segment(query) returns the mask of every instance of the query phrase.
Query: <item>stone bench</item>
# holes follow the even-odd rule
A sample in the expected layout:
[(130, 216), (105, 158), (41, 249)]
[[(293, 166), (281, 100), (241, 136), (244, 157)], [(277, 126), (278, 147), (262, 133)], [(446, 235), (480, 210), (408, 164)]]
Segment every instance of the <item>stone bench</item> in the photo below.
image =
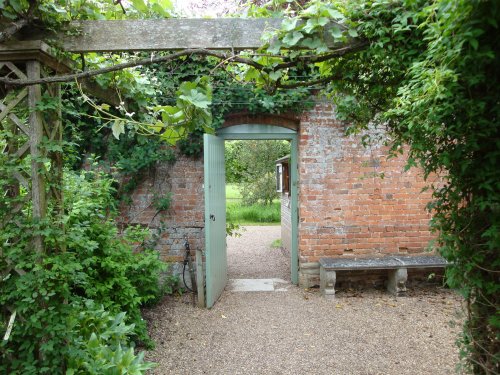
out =
[(386, 256), (388, 257), (368, 258), (321, 258), (319, 262), (320, 264), (320, 288), (322, 296), (333, 298), (335, 295), (336, 271), (359, 270), (376, 270), (385, 269), (389, 270), (389, 276), (387, 286), (388, 291), (397, 296), (406, 291), (407, 271), (408, 268), (438, 268), (447, 266), (448, 262), (440, 256)]

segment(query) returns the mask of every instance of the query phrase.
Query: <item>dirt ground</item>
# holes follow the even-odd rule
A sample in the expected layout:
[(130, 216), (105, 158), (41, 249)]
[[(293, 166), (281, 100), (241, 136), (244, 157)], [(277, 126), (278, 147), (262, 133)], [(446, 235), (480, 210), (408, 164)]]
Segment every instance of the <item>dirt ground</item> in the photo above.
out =
[[(334, 301), (321, 298), (317, 289), (305, 290), (287, 283), (279, 292), (230, 292), (226, 290), (213, 308), (209, 310), (192, 307), (190, 295), (166, 298), (158, 306), (145, 312), (145, 318), (150, 322), (150, 333), (157, 347), (146, 354), (147, 359), (159, 363), (153, 374), (402, 374), (454, 374), (458, 361), (458, 350), (455, 341), (460, 330), (460, 299), (453, 291), (434, 285), (412, 287), (407, 296), (395, 298), (380, 290), (371, 289), (359, 291), (352, 290), (340, 291)], [(279, 278), (289, 281), (289, 254), (270, 247), (271, 242), (280, 237), (280, 227), (247, 227), (241, 238), (228, 238), (228, 270), (230, 278)]]

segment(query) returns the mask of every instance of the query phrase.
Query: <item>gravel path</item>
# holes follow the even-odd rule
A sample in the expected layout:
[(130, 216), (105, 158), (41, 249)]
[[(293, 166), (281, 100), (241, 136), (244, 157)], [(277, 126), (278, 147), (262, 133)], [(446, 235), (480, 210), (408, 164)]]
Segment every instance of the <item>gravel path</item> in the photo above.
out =
[(249, 226), (243, 228), (241, 237), (230, 237), (227, 241), (228, 271), (228, 276), (230, 279), (277, 278), (290, 281), (290, 253), (277, 248), (270, 248), (273, 241), (281, 238), (281, 226)]
[[(457, 312), (460, 307), (460, 300), (454, 292), (436, 286), (412, 288), (407, 297), (394, 298), (379, 290), (349, 291), (340, 292), (334, 301), (322, 299), (316, 289), (305, 290), (290, 285), (285, 292), (225, 292), (211, 311), (192, 307), (190, 296), (169, 297), (153, 309), (144, 312), (150, 324), (150, 334), (157, 344), (156, 349), (147, 353), (147, 358), (160, 364), (153, 374), (399, 374), (454, 374), (458, 353), (454, 343), (461, 326), (450, 327), (450, 321), (458, 322)], [(244, 232), (242, 237), (229, 240), (228, 258), (230, 278), (288, 277), (288, 260), (280, 251), (269, 247), (270, 243), (279, 236), (273, 227), (253, 227)], [(275, 259), (270, 263), (269, 251)], [(258, 255), (258, 248), (267, 253)], [(265, 267), (256, 258), (265, 260)]]

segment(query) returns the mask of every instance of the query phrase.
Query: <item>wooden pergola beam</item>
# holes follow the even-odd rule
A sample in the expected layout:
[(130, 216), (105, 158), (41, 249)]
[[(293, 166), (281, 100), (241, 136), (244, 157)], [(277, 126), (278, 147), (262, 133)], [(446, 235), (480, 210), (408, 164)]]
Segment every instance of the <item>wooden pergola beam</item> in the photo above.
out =
[[(266, 32), (281, 28), (282, 18), (249, 19), (235, 18), (217, 18), (215, 19), (168, 19), (146, 20), (122, 20), (74, 21), (68, 24), (64, 31), (55, 35), (31, 28), (23, 31), (20, 36), (21, 40), (51, 39), (65, 51), (78, 53), (97, 52), (154, 51), (178, 50), (203, 48), (209, 50), (232, 50), (257, 49), (263, 44), (262, 37)], [(325, 32), (325, 42), (331, 47), (343, 47), (343, 43), (334, 43), (333, 38)]]
[(54, 56), (51, 50), (51, 47), (41, 40), (28, 40), (24, 41), (12, 40), (0, 44), (0, 61), (13, 62), (38, 61), (44, 65), (49, 67), (58, 73), (67, 73), (72, 70), (69, 66), (70, 62), (59, 59)]
[(72, 52), (107, 52), (130, 51), (153, 51), (201, 48), (218, 50), (225, 49), (257, 49), (262, 43), (261, 36), (266, 30), (279, 29), (282, 19), (254, 19), (220, 18), (218, 19), (169, 19), (147, 20), (132, 20), (74, 21), (68, 27), (77, 31), (76, 35), (59, 34), (58, 38), (63, 49)]

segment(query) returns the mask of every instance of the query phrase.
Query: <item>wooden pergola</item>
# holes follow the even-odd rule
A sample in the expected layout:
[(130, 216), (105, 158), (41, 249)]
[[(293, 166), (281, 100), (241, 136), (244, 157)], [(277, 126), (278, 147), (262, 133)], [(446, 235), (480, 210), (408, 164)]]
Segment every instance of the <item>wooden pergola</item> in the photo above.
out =
[[(217, 50), (238, 51), (248, 49), (258, 49), (262, 44), (263, 33), (277, 29), (281, 26), (282, 19), (256, 19), (222, 18), (218, 19), (182, 19), (103, 21), (74, 21), (67, 27), (74, 32), (55, 35), (31, 28), (16, 34), (16, 39), (0, 44), (0, 78), (35, 80), (71, 72), (70, 65), (55, 57), (45, 40), (51, 39), (64, 51), (77, 53), (100, 52), (171, 51), (191, 48), (202, 48), (206, 50)], [(5, 194), (12, 197), (19, 196), (21, 186), (29, 192), (24, 198), (32, 201), (32, 215), (35, 220), (42, 220), (47, 214), (47, 201), (51, 197), (56, 199), (55, 209), (63, 211), (63, 199), (61, 187), (63, 159), (61, 147), (51, 147), (49, 152), (45, 146), (46, 142), (62, 143), (61, 105), (40, 110), (43, 97), (60, 102), (60, 83), (41, 84), (19, 88), (3, 85), (0, 89), (0, 122), (2, 128), (14, 134), (23, 134), (27, 140), (24, 144), (10, 141), (3, 151), (20, 160), (29, 155), (31, 159), (30, 173), (14, 173), (15, 182)], [(90, 80), (85, 80), (85, 87), (98, 98), (114, 99)], [(29, 114), (27, 123), (23, 122), (16, 113), (16, 108), (27, 101)], [(0, 229), (25, 206), (20, 202), (8, 216), (1, 219)], [(43, 238), (37, 234), (32, 242), (36, 251), (43, 252)], [(335, 47), (343, 46), (335, 42)]]
[[(55, 38), (64, 51), (83, 53), (87, 52), (152, 51), (178, 50), (188, 48), (201, 48), (219, 50), (257, 49), (261, 43), (260, 38), (264, 30), (279, 27), (281, 20), (219, 19), (169, 19), (165, 20), (119, 21), (93, 21), (75, 22), (69, 25), (71, 29), (78, 30), (77, 35), (69, 36), (63, 33), (55, 36), (32, 29), (21, 32), (17, 40), (0, 43), (0, 77), (24, 80), (28, 79), (32, 80), (71, 72), (70, 66), (59, 59), (52, 53), (50, 46), (43, 41), (47, 38)], [(21, 186), (29, 193), (25, 195), (25, 201), (31, 199), (33, 220), (42, 220), (47, 214), (47, 202), (49, 198), (55, 198), (55, 207), (62, 212), (63, 200), (61, 185), (63, 160), (61, 147), (51, 147), (52, 151), (47, 151), (44, 142), (62, 142), (61, 105), (56, 105), (57, 109), (40, 110), (39, 106), (43, 97), (60, 102), (60, 83), (40, 85), (32, 85), (22, 88), (3, 87), (0, 91), (0, 123), (2, 128), (14, 134), (23, 134), (27, 140), (23, 145), (11, 140), (3, 150), (19, 161), (29, 155), (31, 160), (30, 173), (16, 172), (13, 176), (16, 182), (4, 193), (11, 197), (19, 196)], [(18, 203), (8, 216), (1, 219), (0, 228), (13, 219), (26, 202)], [(21, 104), (27, 105), (29, 111), (28, 122), (23, 122), (15, 112)], [(92, 82), (86, 80), (87, 88), (101, 98), (109, 95)], [(33, 245), (36, 251), (43, 252), (43, 238), (38, 234), (33, 240)]]

